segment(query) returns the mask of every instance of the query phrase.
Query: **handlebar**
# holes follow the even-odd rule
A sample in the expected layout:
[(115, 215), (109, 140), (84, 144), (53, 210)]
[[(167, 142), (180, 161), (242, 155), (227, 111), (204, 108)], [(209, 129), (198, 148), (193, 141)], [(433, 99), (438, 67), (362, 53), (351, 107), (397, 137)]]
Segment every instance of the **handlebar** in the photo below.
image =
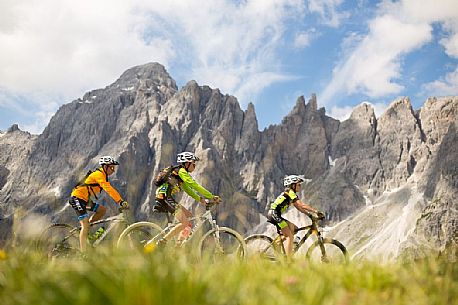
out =
[(210, 210), (213, 207), (223, 202), (221, 200), (218, 196), (218, 199), (216, 200), (205, 199), (206, 204), (205, 205), (206, 210)]
[(118, 207), (118, 211), (120, 214), (125, 212), (124, 211), (131, 209), (128, 207), (129, 208)]
[(320, 217), (314, 213), (305, 213), (312, 221), (313, 222), (317, 222), (325, 219), (325, 216)]

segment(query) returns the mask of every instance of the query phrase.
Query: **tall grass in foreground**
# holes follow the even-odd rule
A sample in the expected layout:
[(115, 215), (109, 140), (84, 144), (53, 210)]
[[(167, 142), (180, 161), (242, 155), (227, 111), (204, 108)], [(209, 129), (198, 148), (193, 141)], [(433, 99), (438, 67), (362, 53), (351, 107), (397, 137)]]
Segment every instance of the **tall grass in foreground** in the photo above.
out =
[(381, 304), (385, 305), (406, 304), (458, 304), (458, 264), (442, 260), (425, 260), (412, 263), (398, 263), (386, 265), (358, 261), (345, 265), (310, 265), (303, 258), (291, 263), (276, 263), (252, 259), (246, 261), (222, 260), (216, 262), (196, 260), (193, 256), (183, 251), (158, 251), (147, 257), (133, 253), (113, 253), (107, 249), (90, 254), (88, 259), (61, 259), (50, 262), (36, 253), (8, 253), (8, 257), (0, 262), (0, 305), (27, 304), (124, 304), (140, 305), (157, 304), (305, 304), (311, 305), (318, 304)]

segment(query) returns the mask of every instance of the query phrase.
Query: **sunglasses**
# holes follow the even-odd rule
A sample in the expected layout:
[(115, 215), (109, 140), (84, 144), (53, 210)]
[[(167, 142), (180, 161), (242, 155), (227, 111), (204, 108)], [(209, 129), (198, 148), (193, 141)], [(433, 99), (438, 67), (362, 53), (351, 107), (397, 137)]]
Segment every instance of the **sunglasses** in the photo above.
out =
[(113, 165), (109, 165), (108, 168), (113, 171), (115, 170), (115, 166)]

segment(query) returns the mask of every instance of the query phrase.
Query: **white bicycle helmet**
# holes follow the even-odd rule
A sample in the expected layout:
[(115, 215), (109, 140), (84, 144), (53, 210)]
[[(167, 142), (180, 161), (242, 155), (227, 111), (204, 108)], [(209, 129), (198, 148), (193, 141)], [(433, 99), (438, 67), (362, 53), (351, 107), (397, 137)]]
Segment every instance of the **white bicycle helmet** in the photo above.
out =
[(194, 153), (190, 152), (182, 152), (177, 155), (177, 163), (183, 163), (187, 162), (198, 161), (200, 160)]
[(284, 182), (284, 186), (287, 187), (292, 184), (295, 183), (302, 183), (306, 181), (306, 180), (303, 175), (288, 175), (290, 176), (286, 176), (283, 181)]
[(113, 157), (109, 156), (102, 156), (101, 158), (100, 156), (99, 163), (101, 165), (119, 165), (119, 162), (114, 159)]

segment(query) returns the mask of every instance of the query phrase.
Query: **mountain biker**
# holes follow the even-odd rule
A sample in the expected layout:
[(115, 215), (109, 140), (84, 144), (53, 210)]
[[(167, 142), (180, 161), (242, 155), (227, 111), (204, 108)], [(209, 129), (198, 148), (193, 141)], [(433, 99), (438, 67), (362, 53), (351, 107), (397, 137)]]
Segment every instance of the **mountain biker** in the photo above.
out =
[[(173, 196), (181, 190), (184, 190), (190, 197), (204, 205), (208, 204), (205, 198), (218, 202), (220, 197), (214, 195), (195, 181), (190, 174), (196, 169), (196, 162), (200, 160), (193, 152), (182, 152), (177, 155), (177, 162), (180, 166), (174, 170), (167, 181), (158, 187), (156, 191), (156, 202), (155, 210), (161, 212), (166, 212), (171, 214), (180, 222), (175, 227), (160, 240), (158, 242), (159, 245), (164, 244), (180, 232), (178, 242), (182, 241), (188, 237), (192, 229), (192, 225), (189, 219), (192, 217), (192, 213), (187, 209), (177, 202)], [(203, 197), (199, 196), (197, 193), (201, 194)]]
[(313, 208), (309, 205), (304, 203), (298, 198), (297, 193), (300, 191), (301, 183), (305, 182), (304, 176), (294, 175), (289, 175), (284, 178), (283, 182), (285, 189), (270, 206), (268, 213), (268, 222), (269, 222), (276, 226), (278, 232), (284, 236), (286, 244), (285, 253), (287, 257), (291, 256), (293, 249), (293, 241), (294, 233), (297, 228), (297, 226), (291, 222), (283, 218), (282, 216), (286, 211), (290, 205), (294, 205), (299, 211), (305, 214), (310, 213), (308, 212), (315, 213), (320, 218), (324, 218), (324, 213)]
[[(127, 209), (129, 205), (126, 201), (124, 201), (115, 188), (114, 189), (108, 181), (108, 177), (114, 173), (115, 167), (120, 164), (115, 159), (110, 156), (102, 156), (99, 160), (100, 167), (88, 175), (83, 182), (75, 186), (71, 193), (69, 203), (76, 212), (81, 226), (80, 237), (80, 249), (83, 254), (86, 250), (86, 242), (89, 230), (89, 224), (101, 219), (104, 216), (106, 209), (103, 205), (93, 202), (93, 199), (98, 199), (97, 197), (103, 189), (111, 196), (113, 200), (121, 206), (121, 208)], [(95, 213), (89, 217), (88, 211), (91, 211)]]

